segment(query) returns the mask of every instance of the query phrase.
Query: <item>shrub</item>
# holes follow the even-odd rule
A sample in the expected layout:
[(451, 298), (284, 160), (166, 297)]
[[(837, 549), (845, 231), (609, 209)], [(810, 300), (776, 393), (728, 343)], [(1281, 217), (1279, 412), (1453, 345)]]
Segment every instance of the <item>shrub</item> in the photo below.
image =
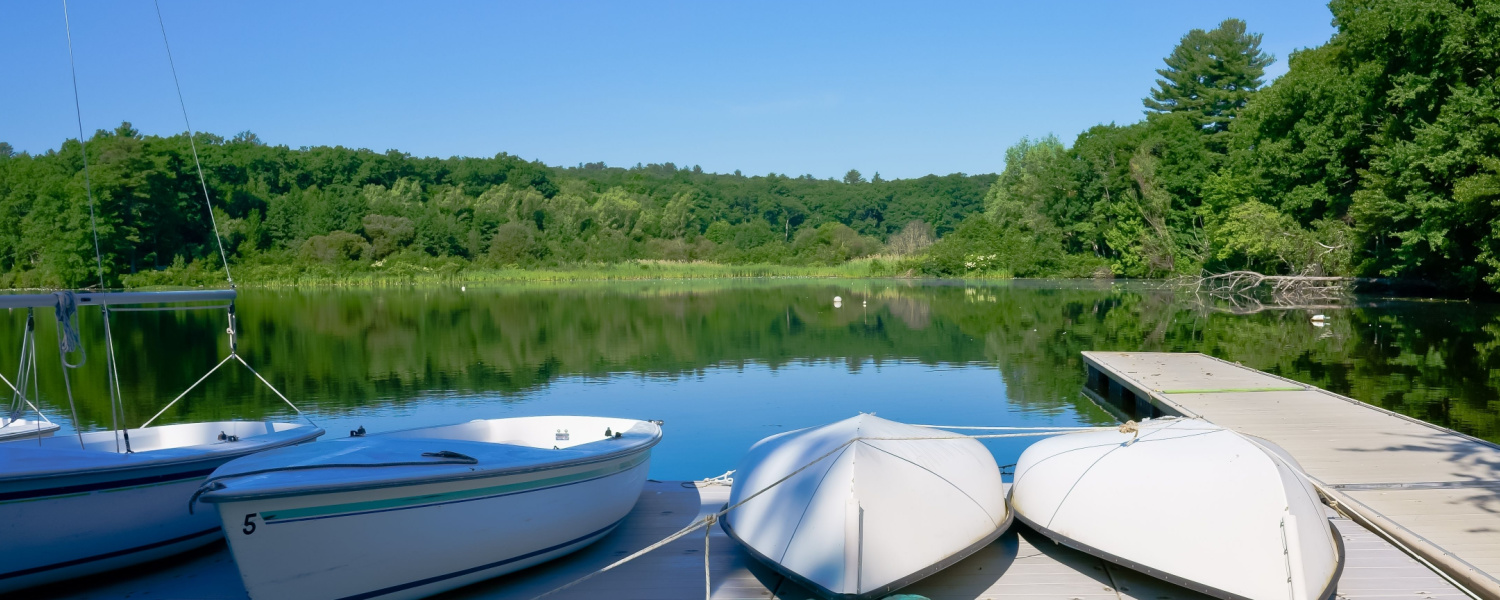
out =
[(360, 260), (372, 252), (371, 246), (363, 236), (343, 231), (333, 231), (326, 235), (314, 236), (307, 239), (303, 244), (300, 251), (300, 256), (305, 259), (327, 264)]

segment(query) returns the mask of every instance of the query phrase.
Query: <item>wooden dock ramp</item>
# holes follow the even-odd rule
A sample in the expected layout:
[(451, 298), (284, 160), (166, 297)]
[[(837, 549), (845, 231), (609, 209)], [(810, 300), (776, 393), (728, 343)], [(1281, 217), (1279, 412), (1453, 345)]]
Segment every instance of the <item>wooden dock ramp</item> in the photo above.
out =
[(1310, 386), (1198, 353), (1083, 352), (1089, 375), (1088, 388), (1123, 412), (1142, 415), (1161, 414), (1202, 417), (1216, 424), (1275, 442), (1297, 459), (1325, 497), (1341, 512), (1390, 539), (1480, 597), (1500, 600), (1500, 446)]

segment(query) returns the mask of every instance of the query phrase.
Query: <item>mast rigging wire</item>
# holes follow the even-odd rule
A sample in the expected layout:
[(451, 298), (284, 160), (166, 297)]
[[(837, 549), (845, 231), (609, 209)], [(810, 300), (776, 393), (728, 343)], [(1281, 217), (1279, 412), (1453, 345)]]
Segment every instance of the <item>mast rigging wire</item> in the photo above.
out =
[(169, 64), (184, 120), (197, 173), (212, 227), (214, 236), (229, 284), (233, 287), (233, 282), (222, 238), (219, 233), (208, 189), (194, 139), (194, 131), (189, 120), (181, 87), (177, 74), (168, 38), (158, 0), (153, 1)]
[[(76, 61), (71, 38), (71, 26), (67, 1), (62, 0), (70, 64), (70, 70), (75, 102), (75, 116), (78, 129), (86, 191), (88, 201), (92, 234), (96, 256), (96, 267), (100, 291), (106, 289), (102, 265), (102, 252), (99, 240), (95, 204), (91, 188), (91, 180), (81, 115), (81, 103), (76, 74)], [(121, 420), (124, 412), (122, 396), (118, 388), (117, 365), (115, 358), (110, 327), (109, 307), (105, 306), (101, 308), (106, 341), (110, 342), (106, 349), (106, 358), (112, 428), (116, 431), (116, 449), (118, 452)], [(66, 323), (62, 317), (65, 299), (70, 313), (74, 310), (71, 294), (59, 297), (59, 321), (60, 353), (65, 371), (68, 367), (76, 368), (84, 363), (82, 359), (77, 365), (70, 365), (66, 359), (66, 345), (76, 345), (81, 349), (76, 329), (71, 331), (73, 344), (64, 344), (62, 338)], [(76, 406), (73, 410), (73, 424), (82, 446), (81, 427), (77, 421)], [(131, 452), (127, 430), (124, 434), (126, 453)], [(70, 407), (74, 405), (70, 384), (67, 388)]]

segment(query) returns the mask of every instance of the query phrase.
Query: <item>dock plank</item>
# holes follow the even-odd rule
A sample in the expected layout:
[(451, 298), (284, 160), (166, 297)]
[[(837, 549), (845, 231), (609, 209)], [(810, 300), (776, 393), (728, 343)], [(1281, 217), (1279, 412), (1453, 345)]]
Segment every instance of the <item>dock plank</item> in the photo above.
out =
[(1085, 363), (1135, 395), (1146, 398), (1169, 413), (1201, 417), (1237, 431), (1269, 440), (1288, 450), (1323, 492), (1368, 525), (1374, 525), (1482, 595), (1500, 599), (1500, 500), (1500, 446), (1396, 414), (1362, 402), (1201, 354), (1084, 352)]

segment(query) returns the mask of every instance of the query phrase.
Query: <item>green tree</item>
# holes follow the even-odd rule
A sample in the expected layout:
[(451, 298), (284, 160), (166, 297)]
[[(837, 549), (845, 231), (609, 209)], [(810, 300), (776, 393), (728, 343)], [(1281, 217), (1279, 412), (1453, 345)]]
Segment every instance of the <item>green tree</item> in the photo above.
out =
[(1260, 49), (1261, 34), (1248, 33), (1244, 21), (1232, 18), (1222, 22), (1213, 30), (1194, 29), (1184, 36), (1165, 61), (1167, 67), (1156, 71), (1161, 76), (1150, 96), (1143, 101), (1148, 111), (1158, 113), (1179, 112), (1192, 115), (1199, 126), (1211, 132), (1224, 132), (1255, 91), (1263, 85), (1264, 69), (1275, 60)]

